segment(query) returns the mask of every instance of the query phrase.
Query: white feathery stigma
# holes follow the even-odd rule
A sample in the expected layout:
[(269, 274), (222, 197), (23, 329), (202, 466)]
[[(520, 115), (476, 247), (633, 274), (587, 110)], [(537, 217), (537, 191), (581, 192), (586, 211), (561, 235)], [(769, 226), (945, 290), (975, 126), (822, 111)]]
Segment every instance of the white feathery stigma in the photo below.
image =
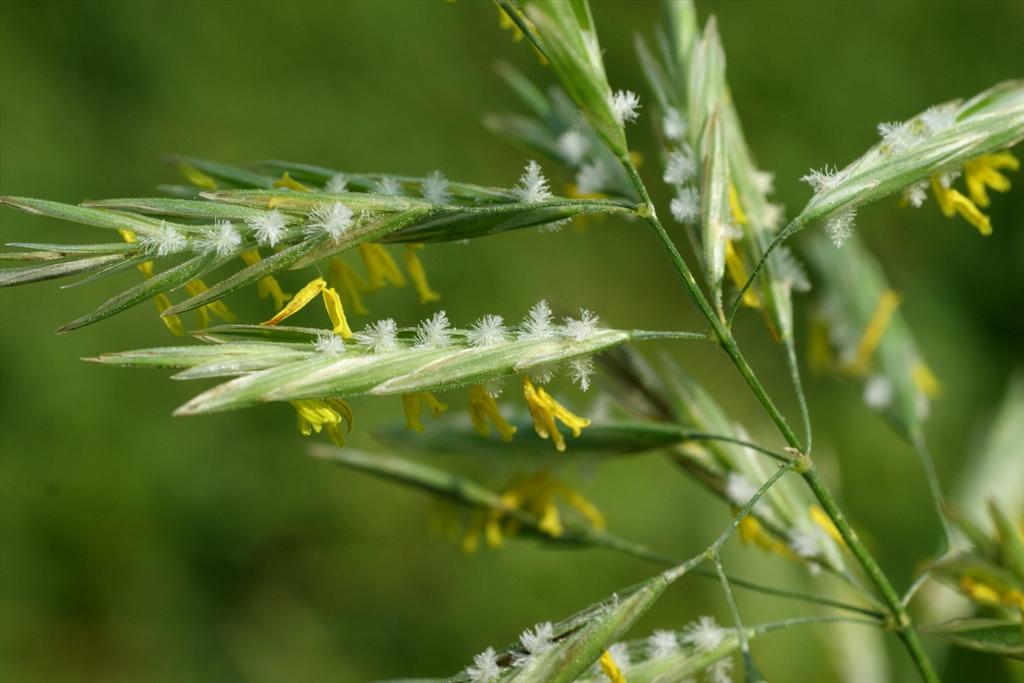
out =
[(590, 194), (598, 192), (604, 187), (608, 180), (608, 175), (604, 166), (598, 161), (593, 161), (583, 165), (577, 173), (575, 179), (576, 188), (579, 193), (586, 194)]
[(325, 186), (326, 193), (340, 193), (348, 191), (348, 183), (349, 179), (347, 175), (343, 173), (335, 173), (328, 181)]
[(245, 222), (252, 231), (260, 245), (274, 247), (282, 240), (285, 235), (287, 223), (283, 214), (276, 210), (246, 218)]
[(448, 204), (451, 200), (451, 195), (449, 191), (449, 181), (441, 170), (435, 170), (428, 175), (421, 184), (422, 196), (428, 201), (434, 204)]
[(242, 238), (240, 234), (228, 220), (217, 220), (213, 227), (205, 230), (199, 244), (203, 253), (215, 252), (219, 257), (227, 256), (237, 249), (242, 244)]
[(716, 661), (706, 669), (706, 679), (708, 683), (732, 683), (733, 660), (729, 657), (725, 657)]
[(376, 353), (382, 353), (392, 351), (399, 347), (397, 335), (397, 324), (392, 318), (377, 321), (365, 327), (362, 331), (355, 334), (355, 339), (366, 348)]
[(592, 335), (597, 331), (599, 323), (599, 317), (594, 313), (588, 309), (580, 308), (580, 316), (578, 319), (569, 317), (564, 318), (564, 331), (567, 336), (577, 341), (581, 341)]
[(545, 177), (539, 164), (534, 160), (530, 160), (525, 168), (523, 173), (520, 177), (518, 185), (512, 191), (523, 201), (529, 203), (536, 203), (544, 201), (551, 197), (547, 178)]
[(686, 132), (686, 124), (678, 110), (674, 108), (669, 108), (662, 119), (662, 129), (663, 133), (667, 139), (678, 142), (682, 140)]
[(704, 615), (696, 621), (689, 624), (684, 631), (683, 641), (694, 646), (697, 652), (707, 652), (715, 649), (723, 643), (727, 635), (727, 630), (720, 626), (712, 616)]
[(187, 248), (188, 242), (184, 235), (162, 220), (158, 232), (153, 235), (141, 235), (138, 240), (144, 251), (155, 254), (161, 257), (181, 252)]
[(485, 651), (475, 656), (472, 666), (466, 669), (466, 673), (469, 677), (471, 683), (493, 683), (501, 674), (502, 668), (497, 661), (497, 656), (493, 647), (488, 647)]
[(800, 179), (811, 186), (815, 193), (819, 193), (824, 191), (833, 189), (842, 179), (843, 175), (834, 168), (826, 165), (821, 170), (812, 169)]
[(956, 112), (957, 108), (955, 104), (948, 104), (944, 105), (938, 105), (931, 107), (920, 115), (920, 119), (927, 129), (930, 135), (934, 135), (942, 132), (952, 127), (956, 121)]
[(745, 506), (758, 491), (758, 487), (743, 474), (736, 472), (729, 472), (726, 478), (725, 485), (725, 493), (731, 502), (740, 507)]
[(559, 136), (557, 143), (559, 153), (565, 162), (574, 167), (580, 164), (587, 152), (588, 144), (586, 137), (579, 131), (575, 129), (569, 129)]
[(694, 175), (697, 169), (690, 146), (685, 146), (681, 149), (672, 151), (669, 155), (663, 177), (664, 182), (671, 185), (681, 185), (689, 181)]
[(588, 357), (573, 358), (568, 362), (570, 378), (578, 385), (581, 391), (587, 392), (591, 385), (591, 378), (595, 371), (593, 361)]
[(509, 336), (502, 317), (498, 315), (488, 314), (476, 321), (471, 328), (466, 331), (466, 337), (470, 344), (477, 347), (486, 347), (505, 342)]
[(316, 351), (324, 353), (342, 353), (345, 349), (344, 341), (342, 337), (330, 331), (323, 331), (318, 334), (316, 339), (313, 344)]
[(676, 196), (670, 201), (670, 210), (673, 217), (677, 222), (688, 224), (692, 224), (696, 222), (700, 214), (699, 196), (697, 190), (691, 187), (685, 187), (678, 190)]
[(834, 215), (827, 221), (826, 230), (834, 245), (839, 249), (852, 234), (854, 222), (856, 215), (856, 209), (846, 209)]
[(545, 622), (536, 626), (533, 630), (527, 629), (519, 636), (520, 643), (527, 654), (520, 653), (515, 656), (513, 662), (516, 667), (529, 663), (535, 657), (546, 652), (552, 648), (554, 635), (553, 625), (549, 622)]
[(611, 95), (610, 105), (614, 117), (619, 124), (623, 125), (627, 122), (635, 121), (639, 115), (640, 103), (639, 98), (634, 92), (627, 90), (620, 90)]
[(755, 187), (761, 194), (768, 195), (774, 193), (774, 185), (775, 177), (773, 173), (759, 170), (755, 170), (752, 174), (752, 181)]
[(878, 124), (877, 129), (883, 141), (884, 146), (887, 147), (890, 153), (901, 152), (913, 146), (918, 140), (917, 136), (910, 125), (905, 122), (889, 122)]
[(927, 198), (928, 181), (921, 181), (906, 187), (903, 191), (903, 199), (909, 204), (917, 208), (921, 207)]
[(373, 189), (375, 193), (388, 196), (397, 196), (401, 194), (401, 186), (398, 180), (390, 176), (381, 176), (374, 184)]
[(801, 520), (796, 526), (787, 532), (787, 538), (790, 549), (799, 556), (808, 559), (821, 555), (823, 551), (822, 536), (824, 532), (807, 520)]
[(649, 658), (654, 659), (658, 659), (673, 655), (678, 652), (680, 647), (679, 642), (675, 633), (668, 630), (656, 630), (647, 638), (647, 649)]
[(531, 308), (519, 326), (516, 337), (521, 340), (540, 340), (550, 338), (554, 335), (555, 331), (552, 321), (552, 311), (545, 300), (541, 300)]
[(441, 348), (451, 345), (451, 327), (445, 311), (441, 310), (419, 324), (416, 330), (416, 340), (415, 347), (420, 348)]
[(875, 375), (870, 377), (865, 381), (863, 389), (863, 399), (866, 405), (874, 409), (883, 409), (889, 406), (892, 399), (892, 383), (885, 375)]
[(811, 286), (806, 271), (787, 246), (782, 246), (777, 248), (772, 256), (773, 264), (780, 280), (787, 283), (793, 291), (802, 292), (810, 291)]
[(353, 224), (353, 213), (350, 208), (340, 202), (319, 204), (311, 210), (307, 217), (305, 232), (310, 235), (324, 233), (337, 241)]

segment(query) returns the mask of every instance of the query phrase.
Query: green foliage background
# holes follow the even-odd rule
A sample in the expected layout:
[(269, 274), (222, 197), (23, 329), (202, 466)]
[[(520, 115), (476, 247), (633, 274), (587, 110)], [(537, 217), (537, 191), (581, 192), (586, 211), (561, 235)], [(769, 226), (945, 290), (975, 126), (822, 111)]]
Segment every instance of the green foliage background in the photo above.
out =
[[(468, 558), (432, 530), (428, 500), (309, 459), (287, 405), (185, 420), (169, 414), (198, 388), (168, 380), (165, 373), (113, 369), (81, 363), (79, 357), (169, 342), (150, 304), (65, 337), (50, 331), (125, 287), (135, 272), (64, 292), (51, 284), (0, 292), (0, 439), (0, 591), (0, 675), (6, 681), (343, 681), (454, 672), (485, 646), (511, 641), (525, 625), (563, 616), (653, 572), (654, 567), (599, 551), (552, 552), (522, 541)], [(513, 62), (544, 82), (554, 77), (498, 27), (495, 7), (483, 2), (65, 3), (4, 1), (0, 23), (0, 193), (67, 200), (147, 194), (176, 176), (158, 157), (172, 151), (231, 161), (279, 157), (353, 170), (422, 174), (441, 167), (451, 178), (496, 185), (514, 184), (527, 155), (490, 136), (479, 123), (485, 112), (517, 106), (491, 68), (495, 58)], [(1021, 3), (779, 3), (699, 4), (701, 15), (718, 14), (736, 102), (761, 165), (777, 173), (778, 198), (795, 211), (810, 194), (796, 179), (812, 166), (847, 163), (876, 139), (874, 126), (1021, 74)], [(887, 201), (861, 211), (857, 227), (881, 257), (927, 359), (945, 384), (928, 428), (942, 480), (953, 491), (1012, 369), (1023, 361), (1020, 298), (1024, 290), (1024, 193), (1017, 189), (993, 201), (994, 236), (982, 239), (967, 223), (943, 219), (932, 201), (914, 211)], [(699, 325), (655, 240), (639, 225), (610, 220), (555, 235), (524, 232), (427, 249), (423, 260), (452, 320), (465, 323), (488, 311), (516, 319), (537, 299), (596, 309), (611, 326), (692, 329)], [(915, 455), (865, 408), (853, 388), (813, 376), (808, 380), (819, 457), (871, 547), (900, 586), (938, 541)], [(654, 454), (565, 473), (608, 513), (613, 531), (679, 555), (696, 552), (726, 523), (728, 511)], [(645, 91), (632, 51), (633, 32), (649, 30), (661, 17), (655, 3), (597, 2), (594, 6), (612, 85)], [(823, 645), (835, 631), (782, 633), (754, 648), (772, 681), (831, 681), (837, 675)], [(774, 435), (724, 357), (707, 347), (677, 343), (664, 346), (702, 379), (754, 435), (774, 444)], [(671, 589), (640, 628), (676, 627), (704, 612), (729, 621), (716, 584), (694, 577)], [(794, 417), (781, 359), (754, 315), (744, 315), (739, 330), (754, 362)], [(735, 548), (726, 561), (736, 574), (802, 584), (804, 571), (755, 551)], [(74, 227), (3, 211), (0, 238), (55, 242)], [(944, 663), (947, 680), (1000, 680), (1014, 676), (1001, 662), (957, 651)], [(356, 399), (358, 445), (372, 447), (371, 429), (401, 419), (398, 400)], [(431, 313), (406, 290), (371, 295), (372, 313), (410, 324)], [(740, 597), (748, 622), (788, 616), (801, 608), (747, 594)], [(250, 292), (229, 301), (247, 322), (266, 318), (269, 305)], [(499, 485), (515, 463), (467, 464), (486, 482)], [(630, 130), (633, 148), (650, 152), (650, 120)], [(893, 649), (894, 680), (909, 680), (903, 653)], [(592, 400), (565, 386), (558, 394), (579, 409)], [(640, 169), (661, 193), (657, 168)], [(290, 274), (286, 282), (295, 292), (303, 275)]]

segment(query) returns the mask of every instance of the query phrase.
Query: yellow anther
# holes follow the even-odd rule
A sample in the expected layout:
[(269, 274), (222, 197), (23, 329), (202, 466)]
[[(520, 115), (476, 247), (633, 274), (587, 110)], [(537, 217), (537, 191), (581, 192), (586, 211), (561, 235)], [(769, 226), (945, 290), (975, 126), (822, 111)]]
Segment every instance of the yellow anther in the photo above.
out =
[[(171, 333), (177, 336), (183, 336), (186, 332), (180, 319), (177, 315), (165, 316), (160, 316), (163, 323)], [(168, 296), (164, 293), (159, 293), (154, 298), (154, 303), (159, 314), (161, 314), (172, 305)], [(146, 280), (153, 277), (154, 273), (154, 265), (152, 261), (147, 261), (136, 266)], [(135, 243), (137, 240), (134, 232), (126, 229), (117, 230), (125, 243)]]
[(832, 366), (833, 360), (827, 324), (821, 317), (813, 317), (809, 325), (808, 352), (808, 363), (813, 370), (823, 372)]
[(212, 190), (217, 188), (217, 183), (213, 178), (187, 162), (180, 162), (176, 166), (188, 182), (197, 187), (204, 189)]
[(276, 315), (262, 324), (266, 326), (275, 326), (285, 319), (293, 315), (299, 311), (320, 294), (326, 287), (326, 281), (322, 278), (318, 277), (311, 281), (298, 292), (294, 296), (285, 307), (280, 310)]
[(524, 396), (534, 423), (535, 432), (542, 438), (546, 439), (551, 438), (559, 452), (564, 451), (566, 447), (565, 440), (557, 428), (556, 419), (560, 421), (569, 428), (573, 436), (577, 437), (581, 434), (581, 430), (590, 424), (590, 420), (578, 416), (568, 410), (554, 399), (542, 388), (535, 387), (529, 377), (523, 375), (522, 380)]
[(337, 293), (333, 288), (325, 287), (322, 291), (322, 295), (327, 312), (333, 324), (333, 333), (347, 339), (351, 338), (353, 335), (352, 331), (347, 321), (341, 299)]
[(578, 512), (597, 530), (604, 530), (607, 526), (607, 522), (605, 517), (598, 508), (580, 494), (561, 481), (552, 481), (551, 485), (554, 491), (560, 496), (573, 508)]
[(424, 426), (421, 419), (424, 403), (428, 406), (436, 417), (446, 412), (448, 406), (440, 402), (429, 392), (415, 392), (417, 393), (403, 394), (401, 397), (408, 428), (417, 432), (424, 432)]
[(1009, 152), (1002, 152), (997, 154), (983, 155), (965, 163), (964, 168), (965, 182), (971, 198), (977, 206), (986, 207), (991, 203), (986, 190), (990, 188), (999, 192), (1008, 192), (1011, 187), (1010, 180), (1003, 175), (998, 170), (1007, 169), (1016, 172), (1020, 167), (1020, 162)]
[(510, 442), (517, 430), (515, 426), (508, 423), (501, 414), (493, 397), (482, 385), (475, 385), (469, 389), (469, 410), (472, 424), (481, 436), (489, 436), (492, 424), (504, 442)]
[(882, 339), (900, 302), (899, 294), (891, 290), (886, 290), (882, 294), (875, 310), (864, 331), (858, 344), (855, 357), (847, 369), (853, 374), (858, 375), (865, 374), (869, 367), (871, 359)]
[(916, 388), (925, 396), (930, 398), (934, 398), (942, 394), (942, 390), (941, 383), (926, 364), (920, 361), (916, 361), (911, 369), (911, 379)]
[(742, 207), (737, 190), (734, 184), (730, 183), (728, 190), (728, 200), (732, 216), (734, 222), (740, 225), (745, 225), (750, 222)]
[[(304, 399), (291, 402), (297, 413), (298, 429), (305, 437), (318, 432), (325, 428), (332, 439), (338, 446), (344, 446), (344, 435), (351, 432), (353, 420), (353, 415), (350, 407), (343, 399)], [(340, 424), (343, 420), (346, 424), (345, 433), (341, 431)]]
[[(770, 552), (789, 559), (799, 559), (786, 544), (781, 542), (765, 531), (759, 520), (753, 514), (747, 514), (740, 522), (738, 528), (741, 541), (748, 545), (753, 544), (765, 551)], [(734, 513), (739, 511), (734, 509)]]
[[(292, 295), (283, 291), (278, 281), (274, 276), (269, 275), (262, 278), (258, 281), (258, 296), (261, 298), (272, 297), (274, 301), (274, 309), (280, 311)], [(251, 249), (241, 254), (241, 257), (246, 264), (251, 266), (259, 262), (261, 259), (258, 249)]]
[(395, 286), (400, 287), (405, 285), (405, 280), (393, 258), (385, 248), (378, 244), (369, 243), (358, 246), (360, 254), (368, 271), (370, 287), (374, 289), (379, 289), (389, 282)]
[(407, 270), (420, 298), (420, 303), (424, 304), (440, 300), (441, 295), (430, 288), (424, 267), (416, 252), (424, 248), (424, 245), (410, 243), (403, 254), (403, 258)]
[[(236, 318), (227, 306), (222, 301), (214, 301), (214, 302), (201, 306), (196, 310), (200, 320), (200, 326), (204, 328), (208, 326), (211, 320), (210, 314), (212, 313), (226, 322), (233, 322)], [(185, 285), (186, 290), (190, 296), (195, 297), (205, 292), (209, 289), (202, 280), (197, 278), (189, 282)]]
[(512, 32), (514, 41), (519, 42), (523, 40), (524, 36), (523, 32), (506, 12), (505, 10), (498, 6), (500, 28), (504, 30), (511, 30)]
[(947, 217), (952, 217), (958, 213), (966, 220), (977, 228), (982, 235), (989, 235), (992, 231), (991, 223), (989, 217), (981, 212), (973, 202), (957, 190), (943, 186), (938, 175), (933, 175), (931, 182), (932, 190), (941, 211)]
[(614, 660), (610, 651), (604, 651), (599, 660), (599, 664), (602, 671), (611, 683), (627, 683), (626, 678)]
[(968, 576), (962, 576), (959, 583), (961, 590), (974, 601), (986, 604), (997, 605), (1002, 603), (1000, 594), (993, 588), (985, 583), (976, 580)]
[[(735, 248), (733, 240), (727, 240), (725, 258), (726, 266), (729, 277), (737, 288), (740, 289), (746, 284), (748, 277), (748, 272), (742, 258)], [(749, 307), (756, 308), (760, 307), (761, 303), (760, 298), (753, 288), (748, 288), (744, 293), (742, 299), (743, 304)]]
[(825, 512), (822, 508), (816, 505), (809, 506), (809, 516), (814, 523), (823, 530), (838, 544), (845, 546), (845, 541), (830, 517)]
[(278, 188), (284, 188), (302, 192), (310, 192), (313, 190), (293, 179), (288, 172), (284, 172), (279, 180), (278, 180), (273, 183), (273, 187)]
[[(177, 315), (170, 315), (168, 316), (161, 316), (161, 319), (169, 331), (178, 336), (182, 336), (186, 333), (183, 324)], [(159, 293), (154, 299), (155, 305), (159, 313), (162, 313), (172, 306), (168, 296), (164, 293)]]
[(563, 532), (563, 528), (558, 509), (549, 496), (540, 505), (540, 512), (538, 528), (553, 537), (559, 537)]
[(368, 311), (363, 303), (361, 294), (371, 290), (369, 284), (350, 266), (340, 258), (334, 257), (329, 260), (329, 276), (333, 287), (340, 293), (356, 314), (365, 315)]

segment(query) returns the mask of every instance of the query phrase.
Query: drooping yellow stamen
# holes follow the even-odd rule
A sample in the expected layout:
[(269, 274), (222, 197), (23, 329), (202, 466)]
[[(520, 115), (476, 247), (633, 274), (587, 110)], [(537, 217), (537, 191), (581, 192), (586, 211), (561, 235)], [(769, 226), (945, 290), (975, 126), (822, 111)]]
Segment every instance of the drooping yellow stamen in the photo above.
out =
[(747, 225), (749, 220), (742, 207), (737, 190), (734, 184), (730, 183), (728, 190), (728, 200), (733, 220), (740, 225)]
[[(303, 399), (290, 401), (297, 413), (298, 429), (305, 437), (315, 433), (319, 433), (325, 427), (332, 440), (340, 447), (345, 445), (344, 434), (352, 431), (353, 416), (350, 406), (342, 399)], [(340, 424), (344, 420), (346, 424), (345, 433), (341, 431)]]
[(334, 257), (329, 260), (330, 278), (333, 286), (344, 298), (356, 314), (364, 315), (369, 312), (363, 303), (361, 293), (372, 290), (369, 284), (350, 266), (340, 258)]
[(799, 559), (788, 546), (765, 531), (759, 520), (753, 514), (747, 514), (740, 522), (738, 528), (741, 541), (745, 544), (749, 545), (753, 544), (765, 551), (770, 552), (789, 559)]
[(387, 250), (379, 244), (367, 243), (357, 247), (367, 269), (370, 286), (374, 289), (380, 289), (388, 282), (397, 287), (405, 286), (405, 279), (394, 260)]
[(626, 678), (614, 660), (610, 651), (604, 651), (599, 660), (599, 664), (602, 671), (611, 683), (627, 683)]
[[(727, 240), (726, 245), (725, 260), (728, 276), (739, 290), (746, 284), (748, 277), (748, 272), (742, 258), (735, 248), (733, 240)], [(749, 307), (756, 308), (760, 307), (761, 303), (760, 298), (753, 288), (748, 288), (744, 293), (742, 299), (743, 304)]]
[(929, 398), (934, 398), (942, 394), (942, 390), (941, 383), (925, 363), (919, 361), (914, 363), (911, 369), (911, 379), (916, 388), (925, 396)]
[(424, 248), (424, 245), (409, 243), (403, 255), (405, 265), (419, 296), (421, 305), (440, 300), (441, 295), (430, 288), (427, 278), (425, 270), (416, 252)]
[(604, 530), (607, 526), (607, 521), (603, 513), (587, 499), (564, 483), (560, 481), (552, 481), (552, 486), (555, 492), (560, 496), (573, 508), (578, 512), (597, 530)]
[(808, 353), (808, 362), (810, 367), (817, 372), (823, 372), (832, 366), (833, 359), (827, 324), (821, 317), (813, 317), (809, 324)]
[[(204, 328), (209, 326), (211, 319), (211, 313), (222, 319), (226, 322), (233, 322), (236, 318), (227, 306), (222, 301), (214, 301), (214, 302), (201, 306), (197, 310), (200, 322), (200, 326)], [(202, 280), (197, 278), (189, 282), (185, 286), (186, 290), (190, 296), (194, 297), (199, 295), (208, 290), (208, 288)]]
[(286, 306), (270, 319), (261, 324), (265, 326), (275, 326), (285, 319), (293, 315), (299, 311), (320, 294), (326, 287), (326, 283), (323, 278), (317, 277), (306, 285), (297, 293), (293, 297)]
[(517, 430), (515, 426), (508, 423), (501, 414), (493, 397), (483, 386), (478, 384), (469, 389), (469, 411), (472, 424), (481, 436), (489, 436), (492, 424), (504, 442), (510, 442)]
[[(262, 278), (258, 281), (258, 296), (261, 298), (272, 297), (274, 301), (274, 307), (276, 311), (280, 311), (292, 295), (283, 291), (277, 279), (273, 275), (269, 275)], [(258, 250), (255, 248), (242, 253), (241, 257), (246, 264), (251, 266), (260, 261), (261, 258)]]
[(310, 188), (295, 180), (290, 176), (289, 172), (284, 172), (279, 180), (278, 180), (273, 183), (273, 187), (278, 188), (284, 188), (302, 192), (312, 192)]
[(213, 178), (187, 162), (179, 162), (176, 166), (188, 182), (197, 187), (210, 190), (217, 189), (217, 183)]
[[(177, 315), (163, 316), (162, 313), (172, 306), (169, 298), (166, 294), (161, 292), (154, 297), (154, 303), (156, 308), (161, 315), (160, 319), (168, 330), (173, 334), (177, 336), (182, 336), (186, 333), (183, 324)], [(147, 261), (136, 266), (146, 280), (153, 277), (154, 273), (154, 265), (152, 261)], [(129, 230), (122, 229), (117, 230), (125, 243), (135, 243), (137, 240), (134, 232)]]
[(809, 515), (812, 521), (823, 530), (839, 545), (845, 546), (845, 541), (833, 522), (823, 509), (816, 505), (809, 506)]
[(403, 394), (401, 397), (408, 428), (417, 432), (423, 432), (425, 428), (421, 420), (424, 403), (430, 408), (435, 416), (439, 416), (445, 412), (448, 406), (442, 403), (430, 392), (415, 392), (417, 393)]
[(972, 201), (955, 189), (944, 187), (938, 174), (932, 176), (931, 182), (932, 190), (941, 211), (947, 217), (952, 217), (958, 213), (966, 220), (977, 228), (982, 235), (990, 235), (992, 231), (991, 223), (989, 217), (981, 212)]
[(1002, 152), (997, 154), (983, 155), (964, 164), (965, 183), (972, 200), (980, 207), (987, 207), (990, 203), (987, 192), (988, 188), (1000, 192), (1008, 192), (1011, 187), (1010, 180), (998, 171), (1004, 169), (1015, 171), (1020, 168), (1020, 162), (1009, 152)]
[(968, 576), (963, 576), (960, 580), (959, 585), (963, 592), (976, 602), (993, 605), (999, 605), (1002, 601), (999, 593), (993, 588), (985, 583), (976, 580)]
[(347, 339), (351, 338), (353, 335), (352, 331), (348, 323), (340, 297), (333, 288), (325, 287), (321, 292), (327, 312), (333, 324), (333, 333)]
[[(186, 333), (183, 324), (177, 315), (165, 316), (161, 315), (161, 319), (169, 331), (176, 336), (182, 336)], [(155, 296), (154, 301), (157, 309), (160, 314), (172, 306), (168, 296), (164, 293), (160, 293)]]
[(854, 375), (864, 375), (869, 368), (871, 358), (881, 341), (900, 302), (899, 294), (891, 290), (887, 290), (882, 293), (877, 306), (863, 333), (858, 345), (855, 357), (847, 369)]
[(522, 380), (524, 396), (534, 423), (535, 432), (543, 439), (551, 438), (555, 445), (557, 450), (561, 452), (565, 450), (566, 446), (564, 438), (559, 431), (556, 424), (556, 418), (569, 428), (573, 436), (577, 437), (581, 434), (581, 430), (590, 424), (590, 420), (573, 414), (549, 395), (544, 389), (535, 387), (529, 377), (523, 375)]
[(523, 32), (506, 12), (505, 10), (498, 6), (499, 20), (500, 29), (513, 31), (512, 32), (514, 42), (519, 42), (523, 40), (524, 36)]

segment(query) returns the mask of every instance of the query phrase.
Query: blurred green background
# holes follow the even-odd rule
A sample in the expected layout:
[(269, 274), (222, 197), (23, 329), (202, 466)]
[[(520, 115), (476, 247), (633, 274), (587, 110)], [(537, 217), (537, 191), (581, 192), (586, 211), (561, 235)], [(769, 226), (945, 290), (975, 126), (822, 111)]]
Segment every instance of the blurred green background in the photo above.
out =
[[(453, 673), (489, 644), (500, 646), (537, 621), (558, 619), (657, 570), (651, 565), (599, 551), (553, 552), (524, 541), (470, 557), (431, 530), (429, 501), (415, 494), (308, 459), (288, 405), (193, 419), (172, 419), (169, 413), (197, 390), (159, 373), (86, 365), (79, 357), (170, 342), (150, 304), (64, 337), (51, 331), (128, 285), (135, 272), (72, 290), (49, 284), (0, 292), (0, 439), (0, 591), (0, 675), (5, 681), (344, 681)], [(495, 7), (485, 2), (197, 2), (65, 3), (4, 1), (0, 23), (0, 193), (66, 200), (151, 194), (158, 183), (177, 181), (159, 155), (177, 151), (231, 162), (278, 157), (358, 171), (423, 174), (440, 167), (454, 180), (513, 185), (527, 156), (488, 134), (479, 123), (486, 112), (518, 107), (491, 67), (500, 57), (545, 83), (554, 77), (498, 26)], [(1022, 74), (1024, 3), (793, 3), (698, 4), (701, 16), (718, 15), (735, 99), (762, 167), (776, 171), (778, 196), (793, 212), (810, 196), (798, 179), (810, 167), (848, 162), (876, 140), (875, 126)], [(892, 199), (861, 211), (857, 228), (882, 259), (925, 356), (946, 387), (929, 423), (929, 436), (945, 487), (954, 490), (1014, 368), (1022, 364), (1024, 329), (1024, 194), (1018, 188), (993, 200), (994, 236), (985, 239), (963, 221), (943, 219), (931, 200), (920, 210), (900, 209)], [(594, 309), (611, 325), (638, 328), (693, 328), (699, 325), (654, 238), (638, 224), (605, 221), (583, 234), (522, 232), (425, 250), (423, 260), (453, 322), (467, 322), (488, 311), (516, 319), (537, 299)], [(862, 405), (857, 390), (828, 379), (808, 379), (819, 457), (851, 516), (900, 588), (937, 543), (937, 529), (914, 454)], [(654, 454), (568, 475), (609, 515), (612, 530), (679, 556), (701, 550), (729, 518), (726, 509)], [(754, 646), (762, 668), (774, 682), (841, 680), (825, 643), (841, 632), (782, 632)], [(595, 3), (612, 85), (646, 92), (631, 51), (634, 32), (648, 33), (661, 17), (656, 3)], [(774, 445), (776, 437), (724, 358), (707, 347), (665, 344), (756, 436)], [(636, 629), (675, 628), (704, 612), (729, 623), (717, 584), (693, 577), (674, 587)], [(756, 316), (746, 315), (738, 327), (753, 360), (790, 415), (796, 414), (781, 362)], [(737, 574), (806, 586), (804, 571), (751, 549), (731, 548), (726, 561)], [(998, 681), (1013, 677), (1000, 661), (956, 651), (942, 658), (948, 681)], [(4, 210), (2, 240), (60, 241), (80, 229)], [(372, 448), (371, 428), (401, 419), (398, 400), (356, 399), (357, 445)], [(371, 313), (410, 324), (430, 313), (403, 289), (370, 296)], [(750, 623), (814, 611), (744, 593), (740, 602)], [(248, 322), (268, 316), (268, 303), (245, 291), (229, 303)], [(910, 680), (904, 654), (890, 642), (891, 681)], [(632, 146), (650, 153), (649, 120), (631, 128)], [(558, 393), (577, 409), (593, 400), (565, 387)], [(510, 472), (475, 468), (483, 480), (496, 487)], [(285, 277), (294, 292), (304, 273)]]

